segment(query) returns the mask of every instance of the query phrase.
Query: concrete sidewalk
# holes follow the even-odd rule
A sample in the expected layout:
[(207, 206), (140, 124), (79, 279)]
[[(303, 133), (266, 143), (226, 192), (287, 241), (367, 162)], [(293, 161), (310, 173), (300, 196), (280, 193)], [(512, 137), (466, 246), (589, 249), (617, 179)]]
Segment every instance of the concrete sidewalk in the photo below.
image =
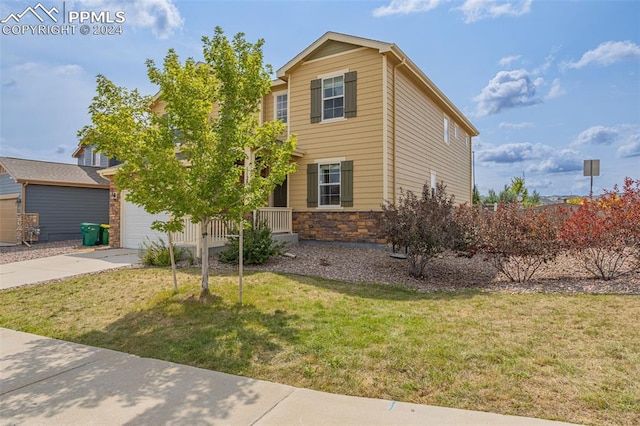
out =
[(0, 328), (0, 424), (96, 424), (111, 425), (160, 424), (299, 425), (488, 425), (536, 426), (568, 424), (536, 419), (331, 394), (303, 389), (175, 364), (47, 338)]
[(100, 249), (48, 257), (0, 265), (0, 289), (4, 289), (56, 279), (66, 278), (78, 275), (128, 266), (139, 263), (139, 258), (136, 250), (124, 249)]

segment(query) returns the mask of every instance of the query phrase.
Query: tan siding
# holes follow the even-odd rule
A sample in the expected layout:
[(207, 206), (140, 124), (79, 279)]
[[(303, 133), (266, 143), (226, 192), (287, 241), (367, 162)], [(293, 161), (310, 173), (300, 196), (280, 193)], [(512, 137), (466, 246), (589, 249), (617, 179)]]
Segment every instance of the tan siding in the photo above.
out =
[(273, 86), (270, 93), (264, 98), (262, 110), (263, 114), (263, 121), (270, 121), (275, 118), (274, 113), (274, 98), (273, 93), (282, 92), (286, 93), (287, 89), (287, 84), (280, 84), (282, 85)]
[[(306, 169), (308, 164), (320, 159), (343, 157), (347, 160), (352, 160), (354, 165), (354, 206), (344, 210), (379, 210), (382, 198), (382, 57), (377, 51), (370, 49), (362, 49), (309, 63), (296, 67), (289, 79), (290, 87), (289, 107), (291, 132), (298, 134), (298, 148), (305, 150), (305, 155), (298, 159), (298, 171), (290, 177), (290, 207), (299, 210), (308, 210), (306, 206)], [(330, 122), (310, 124), (310, 81), (321, 75), (346, 70), (357, 71), (357, 117)]]
[(353, 44), (335, 41), (329, 41), (321, 46), (312, 53), (307, 58), (306, 56), (305, 61), (308, 61), (317, 59), (344, 52), (362, 47)]
[[(420, 192), (424, 183), (430, 183), (431, 171), (435, 171), (437, 180), (446, 183), (448, 194), (453, 194), (457, 203), (470, 202), (471, 168), (470, 147), (466, 147), (460, 126), (450, 116), (450, 144), (445, 143), (443, 121), (446, 114), (409, 78), (407, 73), (400, 68), (397, 73), (396, 112), (396, 183), (395, 188), (397, 197), (400, 188), (416, 192)], [(458, 128), (458, 137), (454, 133), (454, 123)]]

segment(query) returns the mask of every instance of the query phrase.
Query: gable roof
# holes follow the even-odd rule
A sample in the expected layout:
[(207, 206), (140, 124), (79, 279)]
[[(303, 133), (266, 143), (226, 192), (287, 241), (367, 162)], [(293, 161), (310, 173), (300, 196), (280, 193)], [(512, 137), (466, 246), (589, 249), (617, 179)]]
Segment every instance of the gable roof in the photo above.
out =
[(377, 50), (380, 54), (392, 55), (412, 73), (420, 83), (425, 91), (435, 98), (435, 99), (448, 114), (456, 118), (458, 122), (462, 123), (471, 136), (476, 136), (480, 133), (476, 128), (465, 116), (424, 73), (398, 46), (392, 43), (385, 42), (333, 32), (327, 32), (313, 43), (288, 62), (282, 67), (277, 70), (277, 78), (283, 80), (287, 80), (287, 74), (290, 70), (320, 49), (325, 44), (331, 42), (336, 42), (370, 48)]
[(108, 188), (110, 182), (98, 174), (98, 168), (89, 166), (80, 166), (72, 164), (60, 163), (5, 157), (0, 157), (0, 165), (4, 171), (12, 177), (16, 183), (23, 183), (58, 186), (85, 187)]

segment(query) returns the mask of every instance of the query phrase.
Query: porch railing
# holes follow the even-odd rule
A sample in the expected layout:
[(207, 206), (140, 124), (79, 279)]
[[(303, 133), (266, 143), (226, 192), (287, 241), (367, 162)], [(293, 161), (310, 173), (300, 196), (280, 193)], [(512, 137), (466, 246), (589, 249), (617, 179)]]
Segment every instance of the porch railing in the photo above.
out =
[[(274, 233), (292, 233), (292, 210), (289, 208), (261, 208), (257, 213), (258, 220), (266, 220), (273, 234)], [(199, 223), (192, 223), (190, 217), (184, 217), (184, 228), (182, 232), (172, 233), (172, 240), (178, 244), (195, 245), (198, 255), (200, 254), (201, 244), (201, 231)], [(235, 226), (234, 221), (212, 220), (209, 225), (207, 232), (208, 236), (208, 245), (211, 247), (223, 245), (232, 234)]]
[(292, 233), (292, 209), (288, 208), (272, 207), (258, 209), (257, 215), (259, 220), (266, 220), (273, 234), (274, 233)]

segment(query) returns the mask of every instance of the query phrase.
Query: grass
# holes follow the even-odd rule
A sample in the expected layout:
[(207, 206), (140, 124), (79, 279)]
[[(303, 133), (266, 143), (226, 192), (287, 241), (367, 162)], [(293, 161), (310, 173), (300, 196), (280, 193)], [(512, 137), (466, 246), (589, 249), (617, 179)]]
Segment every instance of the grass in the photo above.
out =
[(211, 291), (220, 297), (210, 304), (199, 303), (199, 270), (184, 270), (179, 273), (180, 293), (173, 295), (170, 270), (154, 268), (137, 270), (123, 270), (78, 278), (54, 284), (0, 292), (0, 326), (8, 328), (249, 377), (336, 393), (536, 417), (588, 424), (640, 425), (640, 297), (608, 295), (514, 295), (473, 292), (421, 294), (403, 288), (368, 284), (358, 285), (304, 277), (255, 272), (245, 279), (245, 305), (237, 306), (237, 277), (211, 276)]

